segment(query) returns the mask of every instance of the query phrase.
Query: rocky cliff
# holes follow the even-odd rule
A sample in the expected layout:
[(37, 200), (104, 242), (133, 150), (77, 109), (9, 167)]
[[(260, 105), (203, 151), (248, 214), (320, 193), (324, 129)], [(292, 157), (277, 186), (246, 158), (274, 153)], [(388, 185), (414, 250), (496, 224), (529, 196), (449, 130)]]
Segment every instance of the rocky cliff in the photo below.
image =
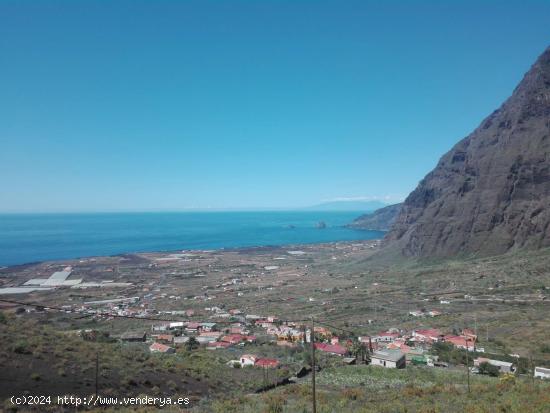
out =
[(394, 204), (378, 209), (373, 212), (362, 215), (357, 218), (351, 223), (347, 225), (349, 228), (382, 231), (388, 231), (394, 223), (399, 213), (402, 204)]
[(550, 47), (537, 60), (505, 103), (484, 120), (480, 126), (443, 156), (434, 170), (429, 173), (406, 199), (392, 228), (385, 238), (385, 245), (395, 247), (405, 255), (414, 256), (449, 256), (463, 253), (488, 255), (501, 253), (514, 249), (550, 246)]

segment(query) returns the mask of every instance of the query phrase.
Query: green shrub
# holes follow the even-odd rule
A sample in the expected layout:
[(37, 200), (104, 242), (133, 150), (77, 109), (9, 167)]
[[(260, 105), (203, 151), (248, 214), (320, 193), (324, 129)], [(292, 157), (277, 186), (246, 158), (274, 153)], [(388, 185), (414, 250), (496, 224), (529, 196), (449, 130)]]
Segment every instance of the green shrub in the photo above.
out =
[(26, 340), (20, 340), (15, 343), (13, 347), (13, 351), (18, 354), (31, 354), (30, 346)]
[(479, 373), (481, 374), (488, 375), (494, 377), (498, 377), (500, 373), (500, 372), (499, 368), (487, 362), (484, 362), (479, 365)]

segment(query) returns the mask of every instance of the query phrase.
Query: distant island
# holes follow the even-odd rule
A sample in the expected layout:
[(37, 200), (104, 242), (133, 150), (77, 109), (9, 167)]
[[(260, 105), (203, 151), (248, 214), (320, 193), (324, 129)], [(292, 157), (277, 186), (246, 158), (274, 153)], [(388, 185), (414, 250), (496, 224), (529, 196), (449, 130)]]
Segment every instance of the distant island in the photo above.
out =
[(335, 201), (324, 202), (313, 206), (306, 207), (303, 209), (310, 211), (350, 211), (371, 212), (384, 207), (388, 205), (387, 204), (377, 200), (339, 200)]

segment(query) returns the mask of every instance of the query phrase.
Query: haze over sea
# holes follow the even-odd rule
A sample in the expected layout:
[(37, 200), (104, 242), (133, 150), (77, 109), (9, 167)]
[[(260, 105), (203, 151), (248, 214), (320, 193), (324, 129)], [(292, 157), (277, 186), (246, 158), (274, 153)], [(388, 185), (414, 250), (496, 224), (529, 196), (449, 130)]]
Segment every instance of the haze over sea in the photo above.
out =
[[(136, 252), (181, 250), (186, 249), (212, 249), (318, 243), (337, 241), (379, 239), (384, 233), (376, 231), (365, 231), (349, 229), (344, 227), (362, 212), (269, 211), (247, 212), (158, 212), (136, 213), (81, 213), (59, 214), (0, 214), (0, 265), (5, 266), (39, 261), (122, 254)], [(328, 226), (324, 229), (315, 228), (318, 221), (324, 221)]]

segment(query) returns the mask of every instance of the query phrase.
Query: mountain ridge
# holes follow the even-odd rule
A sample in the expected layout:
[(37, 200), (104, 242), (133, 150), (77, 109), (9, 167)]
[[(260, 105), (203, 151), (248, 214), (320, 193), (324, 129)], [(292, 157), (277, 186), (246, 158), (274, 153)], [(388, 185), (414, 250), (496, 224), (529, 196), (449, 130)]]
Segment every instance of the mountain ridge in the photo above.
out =
[(492, 255), (522, 248), (538, 248), (550, 246), (550, 178), (550, 46), (541, 55), (526, 74), (508, 99), (482, 122), (470, 135), (460, 141), (448, 152), (442, 156), (437, 165), (407, 197), (393, 226), (384, 239), (384, 246), (396, 248), (405, 256), (450, 256), (458, 254), (473, 254)]
[(398, 216), (402, 203), (390, 205), (378, 209), (372, 212), (364, 214), (355, 219), (354, 221), (347, 225), (348, 228), (381, 231), (389, 231)]

